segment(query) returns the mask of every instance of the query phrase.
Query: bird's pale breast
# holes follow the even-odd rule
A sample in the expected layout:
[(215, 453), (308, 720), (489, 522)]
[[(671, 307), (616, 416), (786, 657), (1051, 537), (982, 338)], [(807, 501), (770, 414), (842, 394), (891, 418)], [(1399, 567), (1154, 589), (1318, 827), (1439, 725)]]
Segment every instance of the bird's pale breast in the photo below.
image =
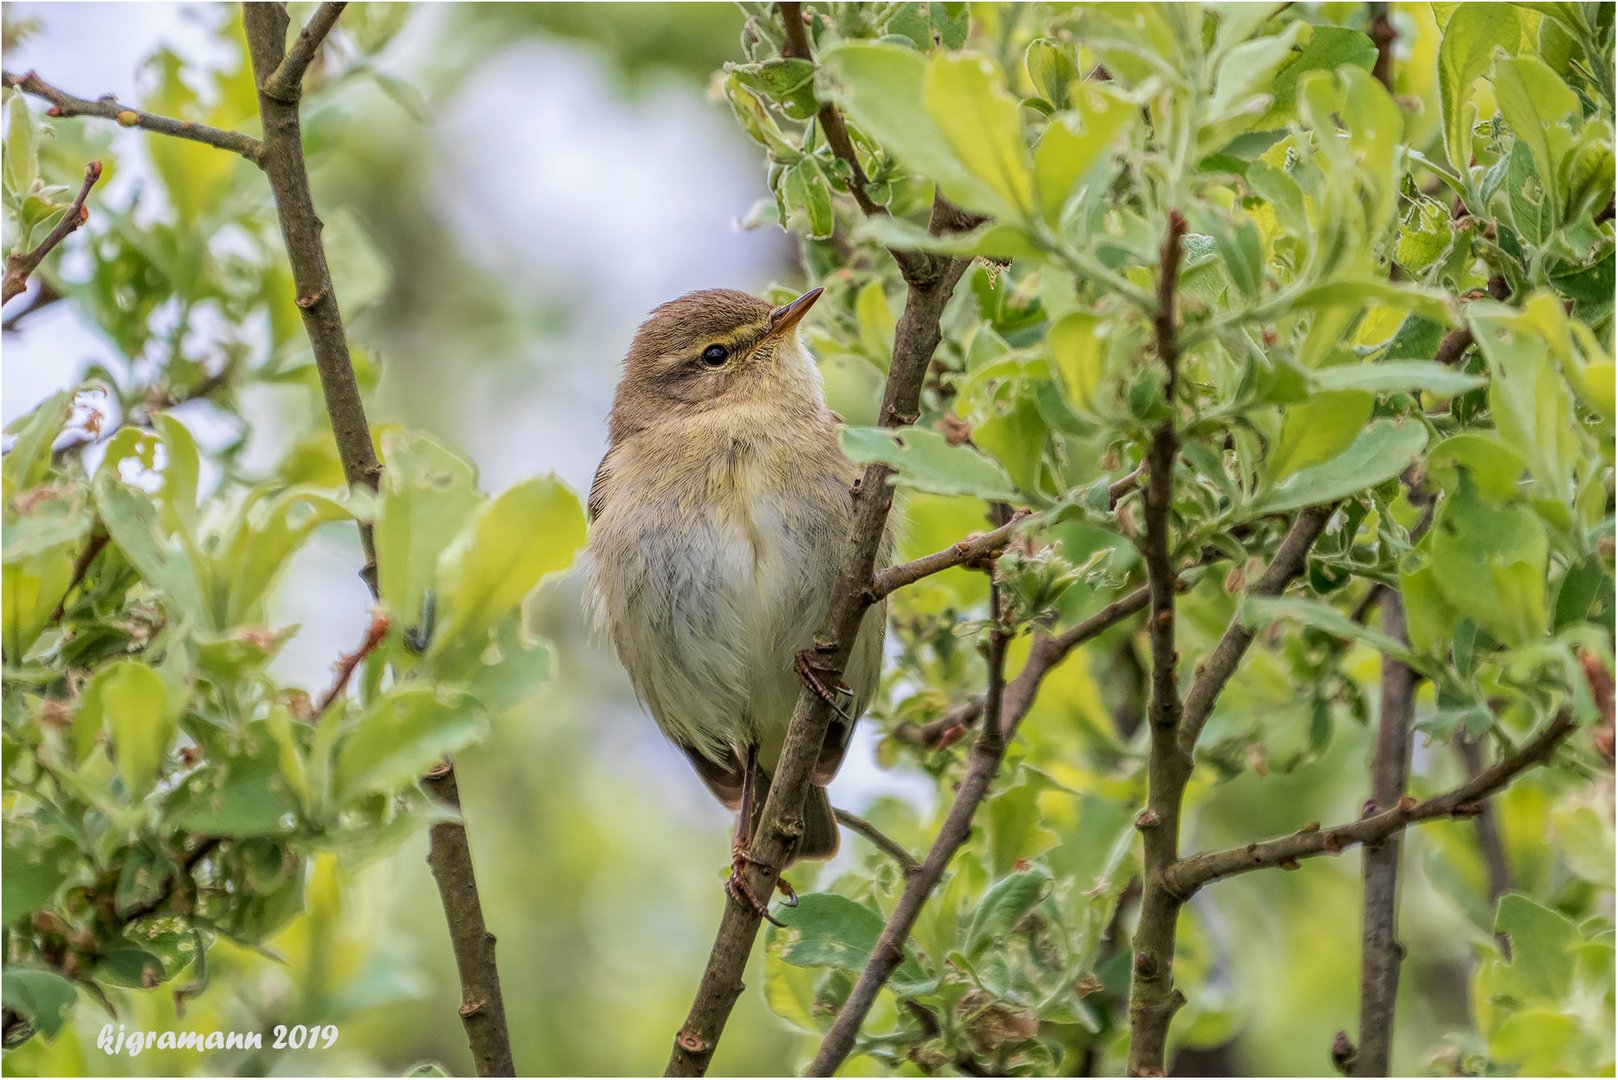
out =
[[(597, 620), (611, 636), (637, 691), (668, 736), (717, 760), (729, 760), (729, 747), (758, 742), (763, 762), (774, 764), (800, 684), (791, 666), (794, 653), (808, 646), (826, 611), (849, 525), (853, 469), (837, 448), (831, 417), (787, 435), (752, 409), (742, 416), (716, 415), (683, 431), (679, 446), (659, 454), (668, 443), (643, 432), (614, 447), (606, 463), (600, 507), (591, 538), (593, 592)], [(881, 615), (865, 634), (847, 676), (862, 709), (874, 688), (880, 654)]]

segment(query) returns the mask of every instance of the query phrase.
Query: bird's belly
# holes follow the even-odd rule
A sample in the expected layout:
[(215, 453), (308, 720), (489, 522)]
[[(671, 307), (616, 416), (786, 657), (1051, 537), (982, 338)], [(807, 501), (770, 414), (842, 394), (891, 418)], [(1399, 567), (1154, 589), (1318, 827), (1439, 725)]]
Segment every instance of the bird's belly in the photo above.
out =
[(835, 538), (840, 524), (817, 515), (812, 504), (800, 498), (764, 496), (744, 505), (733, 499), (682, 500), (681, 507), (644, 506), (616, 526), (624, 533), (616, 541), (634, 554), (631, 573), (608, 588), (620, 596), (604, 612), (631, 680), (668, 736), (718, 758), (727, 757), (728, 747), (759, 743), (770, 761), (784, 736), (798, 686), (792, 667), (793, 653), (807, 646), (824, 615), (835, 571)]

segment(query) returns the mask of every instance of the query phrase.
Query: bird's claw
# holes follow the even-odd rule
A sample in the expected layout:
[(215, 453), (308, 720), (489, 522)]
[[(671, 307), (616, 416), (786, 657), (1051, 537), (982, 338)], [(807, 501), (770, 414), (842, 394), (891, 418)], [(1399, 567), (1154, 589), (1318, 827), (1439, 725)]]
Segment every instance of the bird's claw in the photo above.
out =
[[(778, 927), (787, 925), (771, 914), (766, 903), (761, 900), (745, 879), (745, 871), (748, 864), (764, 865), (739, 844), (734, 848), (730, 875), (725, 884), (726, 891), (733, 901), (748, 908), (761, 918)], [(778, 886), (783, 888), (792, 896), (788, 906), (796, 906), (796, 895), (784, 881), (777, 879)]]
[(820, 660), (812, 650), (801, 650), (794, 655), (794, 669), (807, 686), (846, 722), (853, 723), (856, 718), (840, 704), (840, 696), (853, 698), (853, 690), (840, 681), (835, 688), (828, 688), (820, 674), (824, 672), (836, 673), (836, 669)]
[(776, 887), (784, 896), (783, 905), (789, 908), (797, 908), (799, 901), (799, 897), (792, 885), (783, 878), (777, 878)]

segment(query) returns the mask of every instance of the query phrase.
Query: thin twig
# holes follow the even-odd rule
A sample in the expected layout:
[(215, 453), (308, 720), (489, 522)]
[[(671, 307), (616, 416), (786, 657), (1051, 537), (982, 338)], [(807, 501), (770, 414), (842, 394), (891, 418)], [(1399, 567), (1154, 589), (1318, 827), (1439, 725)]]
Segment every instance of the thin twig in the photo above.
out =
[[(1398, 939), (1397, 904), (1401, 849), (1398, 833), (1366, 846), (1363, 864), (1359, 1041), (1350, 1074), (1357, 1076), (1390, 1076), (1394, 1014), (1403, 949)], [(1394, 657), (1383, 656), (1376, 742), (1371, 768), (1371, 802), (1378, 808), (1394, 807), (1405, 794), (1409, 773), (1417, 674)], [(1392, 639), (1409, 644), (1402, 598), (1390, 589), (1381, 600), (1381, 630)]]
[[(288, 18), (283, 4), (243, 3), (243, 17), (255, 78), (264, 133), (263, 164), (271, 185), (294, 279), (296, 301), (315, 355), (327, 412), (347, 481), (351, 485), (376, 490), (381, 472), (349, 353), (346, 335), (321, 240), (321, 227), (310, 192), (297, 105), (265, 93), (264, 86), (285, 61)], [(457, 816), (431, 827), (428, 859), (445, 912), (462, 992), (460, 1015), (479, 1076), (516, 1075), (495, 954), (495, 940), (485, 922), (452, 763), (447, 760), (422, 780), (424, 789)], [(376, 560), (370, 524), (361, 522), (360, 535), (367, 563), (361, 575), (374, 597), (377, 593)]]
[[(833, 716), (833, 708), (807, 686), (799, 694), (776, 772), (752, 842), (752, 857), (743, 874), (746, 890), (756, 896), (772, 896), (781, 870), (802, 833), (802, 807)], [(888, 467), (876, 463), (865, 468), (853, 493), (852, 528), (826, 618), (815, 635), (814, 653), (827, 681), (839, 680), (869, 606), (866, 596), (878, 555), (882, 548), (893, 494)], [(726, 904), (714, 945), (687, 1017), (676, 1035), (666, 1071), (669, 1076), (704, 1074), (742, 987), (741, 981), (761, 919), (752, 905), (735, 900)], [(893, 355), (879, 416), (882, 426), (898, 427), (914, 421), (929, 363), (942, 337), (940, 318), (969, 262), (951, 258), (940, 264), (930, 262), (924, 276), (907, 276), (907, 299), (896, 328)], [(971, 226), (968, 217), (936, 198), (929, 230), (936, 234)]]
[(1017, 528), (1030, 516), (1028, 510), (1018, 510), (1009, 522), (987, 533), (975, 534), (940, 551), (909, 562), (878, 571), (874, 576), (870, 590), (872, 603), (884, 598), (896, 590), (953, 567), (976, 564), (997, 559), (1004, 551)]
[(110, 534), (98, 524), (93, 529), (85, 548), (76, 559), (70, 579), (52, 616), (52, 623), (58, 623), (64, 617), (68, 598), (83, 581), (96, 558), (110, 541)]
[(324, 2), (317, 8), (273, 73), (261, 85), (262, 92), (283, 102), (296, 103), (301, 96), (303, 76), (346, 6), (346, 2)]
[(869, 821), (841, 808), (834, 808), (834, 815), (841, 824), (862, 836), (878, 849), (898, 863), (901, 870), (907, 876), (920, 868), (921, 864), (901, 844), (889, 837)]
[(1373, 75), (1390, 93), (1394, 90), (1392, 45), (1399, 35), (1391, 22), (1390, 13), (1391, 4), (1383, 0), (1374, 0), (1369, 5), (1371, 17), (1370, 26), (1370, 36), (1376, 47), (1377, 55), (1372, 71)]
[[(811, 1076), (831, 1076), (852, 1050), (859, 1030), (881, 990), (904, 957), (905, 944), (918, 917), (954, 855), (970, 836), (974, 814), (986, 796), (1004, 756), (1006, 744), (1001, 723), (983, 723), (969, 759), (967, 774), (960, 783), (944, 823), (919, 871), (908, 876), (902, 895), (883, 928), (865, 966), (805, 1073)], [(988, 674), (985, 707), (987, 716), (1000, 717), (1003, 699), (1005, 649), (1010, 636), (1004, 621), (997, 584), (991, 574), (990, 597), (991, 626), (986, 647)]]
[[(888, 216), (888, 209), (871, 199), (866, 189), (868, 181), (840, 111), (831, 102), (821, 102), (817, 114), (820, 128), (835, 156), (847, 165), (850, 171), (849, 189), (861, 211), (868, 217)], [(801, 3), (783, 0), (779, 6), (787, 41), (781, 56), (812, 61), (813, 56)], [(888, 249), (908, 280), (930, 274), (932, 259), (926, 253), (895, 249)]]
[(1407, 798), (1398, 805), (1365, 818), (1326, 829), (1311, 826), (1287, 836), (1233, 848), (1189, 856), (1170, 867), (1165, 876), (1166, 884), (1180, 897), (1189, 898), (1196, 890), (1215, 880), (1263, 868), (1289, 868), (1301, 859), (1340, 852), (1349, 846), (1376, 842), (1416, 823), (1436, 819), (1473, 817), (1483, 801), (1528, 769), (1545, 762), (1577, 726), (1565, 709), (1534, 737), (1469, 780), (1444, 793), (1419, 802)]
[(21, 322), (38, 312), (61, 301), (64, 297), (52, 287), (48, 279), (42, 279), (32, 298), (28, 303), (7, 316), (0, 324), (0, 333), (12, 333), (22, 329)]
[(94, 100), (75, 97), (45, 82), (32, 70), (21, 76), (8, 72), (0, 73), (4, 85), (49, 102), (52, 107), (46, 114), (53, 117), (92, 117), (111, 120), (125, 127), (135, 127), (156, 133), (197, 142), (233, 152), (262, 167), (263, 145), (259, 140), (243, 133), (150, 113), (123, 105), (110, 95)]
[(384, 638), (389, 627), (389, 620), (386, 612), (379, 608), (374, 611), (364, 639), (355, 652), (342, 654), (334, 667), (335, 676), (333, 684), (323, 695), (316, 708), (316, 715), (325, 713), (345, 691), (355, 669), (374, 651)]
[(72, 203), (39, 245), (25, 253), (13, 253), (7, 256), (3, 281), (0, 285), (0, 303), (5, 303), (26, 291), (29, 278), (48, 254), (58, 246), (65, 238), (88, 220), (89, 212), (85, 204), (91, 190), (102, 175), (102, 164), (98, 161), (92, 161), (87, 165), (81, 189)]

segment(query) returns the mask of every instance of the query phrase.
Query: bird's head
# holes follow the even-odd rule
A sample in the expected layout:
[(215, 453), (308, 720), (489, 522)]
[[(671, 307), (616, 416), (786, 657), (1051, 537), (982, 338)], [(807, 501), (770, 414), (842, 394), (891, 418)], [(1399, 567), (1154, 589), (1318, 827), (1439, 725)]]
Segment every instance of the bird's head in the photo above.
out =
[(820, 404), (819, 375), (798, 336), (797, 325), (824, 290), (817, 288), (780, 307), (741, 291), (717, 289), (693, 292), (658, 306), (639, 328), (630, 346), (613, 412), (614, 439), (662, 417), (702, 412), (719, 406), (795, 405), (807, 397)]

